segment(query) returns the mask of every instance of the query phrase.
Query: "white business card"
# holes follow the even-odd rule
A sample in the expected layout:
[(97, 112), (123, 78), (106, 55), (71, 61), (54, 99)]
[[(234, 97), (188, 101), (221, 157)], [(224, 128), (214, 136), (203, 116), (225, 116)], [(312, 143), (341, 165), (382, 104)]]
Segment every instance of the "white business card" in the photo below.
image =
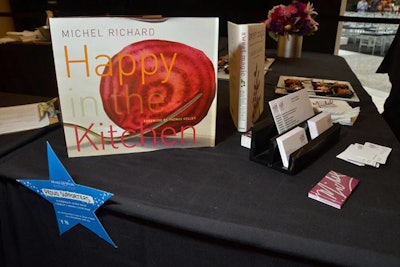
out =
[(308, 141), (305, 130), (304, 128), (298, 126), (293, 129), (277, 137), (276, 140), (282, 161), (284, 167), (287, 168), (289, 167), (289, 158), (291, 153), (292, 153), (303, 146), (308, 143)]
[(250, 149), (251, 147), (251, 142), (252, 132), (251, 130), (241, 134), (241, 146), (245, 147)]
[(314, 139), (322, 133), (324, 132), (328, 129), (333, 125), (331, 114), (327, 112), (322, 112), (309, 119), (307, 122), (310, 134), (311, 139)]
[(269, 102), (270, 109), (276, 126), (279, 134), (280, 134), (298, 125), (314, 115), (314, 111), (309, 99), (309, 95), (307, 90), (299, 90), (299, 91), (286, 95), (270, 101)]

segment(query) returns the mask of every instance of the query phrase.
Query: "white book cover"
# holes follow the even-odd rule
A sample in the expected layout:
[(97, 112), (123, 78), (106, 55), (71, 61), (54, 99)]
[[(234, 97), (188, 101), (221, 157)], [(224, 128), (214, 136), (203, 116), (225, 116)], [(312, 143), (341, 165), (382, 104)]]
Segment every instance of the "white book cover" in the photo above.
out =
[(289, 158), (291, 153), (292, 153), (303, 146), (308, 143), (308, 140), (306, 134), (305, 129), (299, 126), (298, 126), (278, 137), (277, 136), (276, 140), (282, 161), (284, 167), (287, 168), (289, 167)]
[(239, 132), (246, 132), (252, 127), (254, 122), (257, 120), (264, 109), (264, 77), (266, 30), (265, 23), (260, 23), (238, 24), (228, 21), (228, 39), (229, 61), (230, 108), (230, 112), (233, 120)]
[(143, 152), (169, 148), (179, 148), (215, 146), (217, 91), (217, 72), (219, 24), (218, 18), (178, 18), (144, 19), (128, 17), (56, 17), (50, 19), (50, 26), (54, 59), (66, 144), (69, 157), (76, 157)]

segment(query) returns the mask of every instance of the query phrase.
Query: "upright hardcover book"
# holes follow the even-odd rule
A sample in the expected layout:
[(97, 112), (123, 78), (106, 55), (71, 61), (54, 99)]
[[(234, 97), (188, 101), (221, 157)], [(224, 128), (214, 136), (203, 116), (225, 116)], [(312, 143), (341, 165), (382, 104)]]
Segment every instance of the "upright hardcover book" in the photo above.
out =
[(239, 132), (246, 132), (252, 127), (253, 123), (257, 120), (264, 109), (264, 75), (266, 29), (264, 23), (236, 24), (232, 22), (228, 22), (228, 39), (229, 61), (230, 108), (230, 112), (233, 120)]
[(169, 148), (179, 148), (215, 146), (218, 39), (219, 18), (166, 18), (149, 20), (126, 17), (75, 17), (63, 18), (59, 17), (50, 19), (51, 36), (63, 123), (68, 155), (74, 157), (143, 152)]
[(311, 198), (336, 208), (340, 209), (350, 195), (355, 189), (359, 183), (358, 179), (339, 173), (335, 171), (329, 171), (309, 192), (307, 196)]

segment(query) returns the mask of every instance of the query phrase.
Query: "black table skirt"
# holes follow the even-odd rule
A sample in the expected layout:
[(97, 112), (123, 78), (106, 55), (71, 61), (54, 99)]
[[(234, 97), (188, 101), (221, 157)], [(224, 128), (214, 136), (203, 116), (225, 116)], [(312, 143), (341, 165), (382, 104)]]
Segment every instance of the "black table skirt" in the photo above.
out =
[[(273, 92), (280, 74), (350, 81), (362, 102), (353, 104), (360, 107), (361, 112), (354, 126), (342, 126), (339, 143), (325, 152), (305, 169), (292, 176), (249, 161), (249, 150), (240, 146), (240, 134), (236, 132), (228, 112), (228, 81), (219, 81), (218, 95), (217, 146), (210, 148), (173, 149), (144, 153), (81, 158), (67, 158), (62, 128), (48, 132), (34, 141), (0, 158), (1, 204), (1, 233), (5, 266), (33, 266), (41, 261), (42, 266), (53, 266), (57, 263), (63, 266), (81, 265), (113, 266), (270, 266), (295, 265), (400, 266), (400, 182), (398, 178), (400, 153), (400, 145), (356, 77), (343, 58), (331, 55), (304, 52), (301, 59), (276, 59), (266, 77), (265, 102), (277, 97)], [(114, 248), (83, 227), (78, 226), (59, 236), (52, 205), (17, 183), (15, 179), (48, 179), (46, 141), (48, 141), (76, 183), (111, 192), (115, 195), (95, 213), (118, 247)], [(361, 179), (360, 185), (340, 210), (328, 206), (307, 197), (308, 192), (330, 169)], [(355, 166), (335, 157), (352, 143), (367, 141), (392, 147), (388, 162), (379, 168)], [(271, 116), (267, 104), (263, 116)]]

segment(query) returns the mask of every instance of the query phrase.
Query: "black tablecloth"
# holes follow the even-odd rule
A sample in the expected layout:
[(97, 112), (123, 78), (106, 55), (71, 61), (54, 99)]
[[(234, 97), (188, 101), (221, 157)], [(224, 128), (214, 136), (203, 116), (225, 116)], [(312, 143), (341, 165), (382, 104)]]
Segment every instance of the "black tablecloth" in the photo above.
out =
[[(303, 265), (400, 266), (400, 191), (399, 171), (400, 145), (356, 77), (343, 58), (327, 54), (303, 53), (301, 59), (276, 59), (266, 76), (265, 101), (275, 98), (274, 87), (280, 74), (349, 81), (362, 101), (351, 105), (360, 106), (361, 112), (354, 126), (342, 126), (339, 142), (304, 169), (292, 176), (261, 165), (249, 160), (249, 150), (240, 146), (240, 134), (235, 131), (228, 109), (228, 81), (219, 81), (218, 95), (217, 144), (214, 148), (173, 149), (144, 153), (68, 159), (62, 129), (52, 131), (0, 159), (1, 203), (1, 231), (4, 266), (34, 266), (41, 261), (41, 266), (69, 266), (75, 265), (118, 266), (262, 266)], [(83, 227), (78, 226), (59, 236), (51, 204), (17, 183), (15, 179), (48, 179), (46, 141), (48, 141), (76, 183), (111, 192), (115, 195), (96, 213), (118, 248), (114, 248)], [(360, 179), (360, 184), (340, 210), (308, 198), (307, 193), (331, 169)], [(363, 143), (367, 141), (393, 148), (387, 163), (379, 168), (356, 166), (335, 157), (352, 143)], [(264, 116), (270, 116), (267, 103)]]

